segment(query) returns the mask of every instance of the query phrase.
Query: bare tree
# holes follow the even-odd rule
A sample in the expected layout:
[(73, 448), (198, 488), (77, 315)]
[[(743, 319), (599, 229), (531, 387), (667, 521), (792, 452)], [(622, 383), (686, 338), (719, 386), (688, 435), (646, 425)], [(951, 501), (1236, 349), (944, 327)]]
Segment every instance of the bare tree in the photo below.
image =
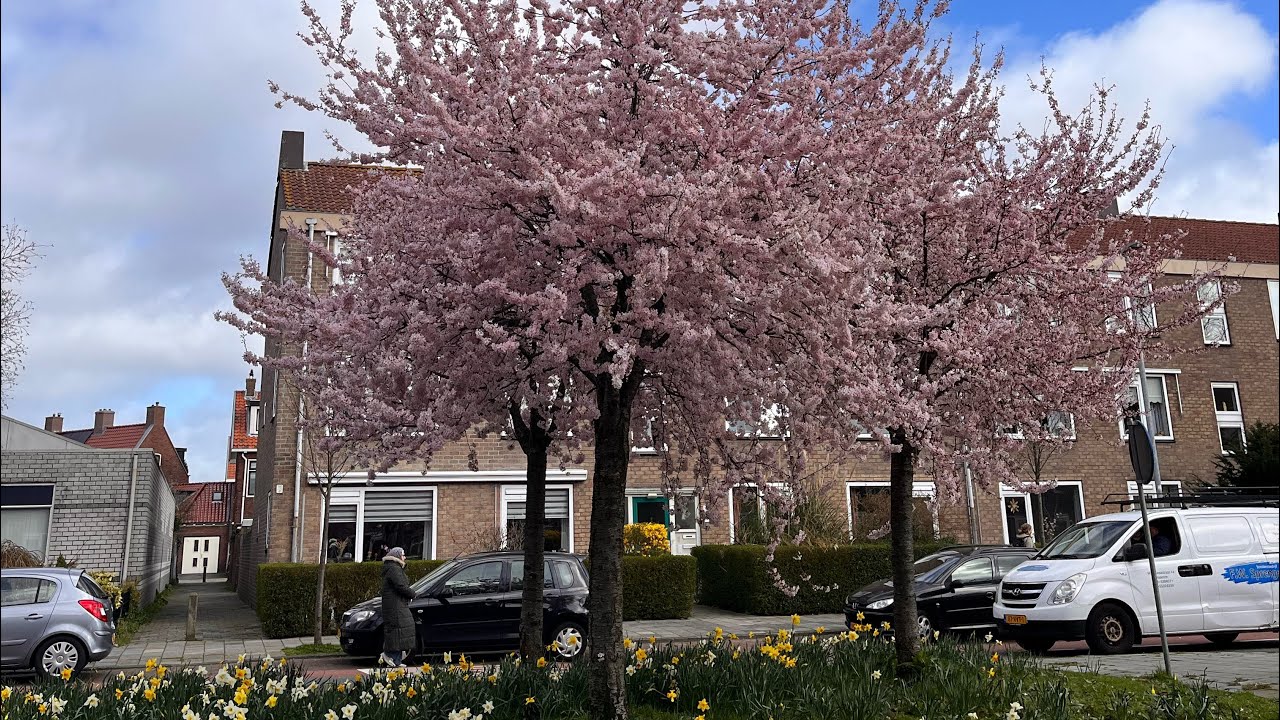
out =
[(321, 543), (317, 576), (313, 642), (318, 645), (322, 643), (324, 624), (324, 604), (325, 580), (328, 556), (327, 535), (332, 504), (331, 497), (333, 488), (357, 466), (357, 455), (355, 445), (343, 431), (338, 430), (332, 414), (326, 411), (324, 407), (303, 401), (300, 405), (302, 436), (302, 461), (309, 480), (317, 486), (323, 501)]
[(3, 228), (2, 250), (0, 250), (0, 407), (7, 401), (7, 397), (23, 367), (23, 359), (26, 350), (25, 339), (32, 305), (18, 291), (19, 284), (27, 277), (39, 255), (38, 246), (27, 237), (26, 230), (15, 225), (5, 224)]

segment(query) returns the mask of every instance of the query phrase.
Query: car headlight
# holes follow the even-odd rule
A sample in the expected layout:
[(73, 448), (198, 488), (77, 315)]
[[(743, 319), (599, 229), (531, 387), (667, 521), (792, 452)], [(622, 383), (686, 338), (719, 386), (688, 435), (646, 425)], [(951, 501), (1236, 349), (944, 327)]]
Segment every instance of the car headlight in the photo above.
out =
[(344, 618), (343, 625), (354, 625), (362, 623), (372, 618), (375, 613), (371, 610), (361, 610), (348, 613)]
[(1050, 598), (1050, 604), (1067, 604), (1072, 602), (1084, 585), (1086, 578), (1086, 573), (1078, 573), (1061, 582), (1055, 589)]
[(880, 610), (890, 606), (893, 602), (892, 598), (883, 599), (868, 603), (867, 608), (871, 610)]

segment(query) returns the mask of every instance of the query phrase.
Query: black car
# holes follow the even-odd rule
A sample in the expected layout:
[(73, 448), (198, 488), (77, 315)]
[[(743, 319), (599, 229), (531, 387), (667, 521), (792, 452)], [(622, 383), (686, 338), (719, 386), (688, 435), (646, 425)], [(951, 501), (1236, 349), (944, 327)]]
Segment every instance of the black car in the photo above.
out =
[[(522, 598), (523, 554), (518, 552), (488, 552), (450, 560), (411, 585), (417, 596), (408, 604), (416, 625), (416, 654), (434, 651), (466, 652), (507, 651), (518, 649)], [(586, 635), (588, 582), (586, 568), (578, 555), (548, 552), (544, 568), (544, 640), (561, 659), (571, 659), (582, 652)], [(339, 628), (341, 647), (350, 655), (373, 655), (381, 651), (383, 631), (380, 597), (356, 605), (342, 615)]]
[[(921, 635), (931, 635), (934, 631), (975, 630), (995, 627), (992, 608), (1000, 579), (1019, 564), (1033, 557), (1038, 551), (1033, 548), (1006, 546), (953, 546), (923, 558), (915, 562), (917, 609)], [(844, 610), (847, 626), (870, 624), (878, 628), (885, 622), (892, 622), (893, 585), (889, 579), (871, 584), (849, 595)]]

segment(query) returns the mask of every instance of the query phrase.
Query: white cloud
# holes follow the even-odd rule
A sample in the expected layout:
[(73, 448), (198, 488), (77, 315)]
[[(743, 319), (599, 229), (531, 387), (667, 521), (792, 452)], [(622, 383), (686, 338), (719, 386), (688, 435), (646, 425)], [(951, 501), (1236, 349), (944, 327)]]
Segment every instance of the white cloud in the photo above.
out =
[[(1144, 101), (1150, 100), (1153, 118), (1172, 147), (1165, 180), (1153, 209), (1157, 214), (1274, 222), (1280, 202), (1280, 183), (1275, 169), (1276, 136), (1258, 138), (1249, 129), (1226, 120), (1234, 101), (1260, 94), (1276, 82), (1276, 38), (1268, 34), (1257, 18), (1228, 3), (1199, 0), (1166, 0), (1153, 4), (1134, 17), (1096, 34), (1074, 32), (1064, 35), (1044, 51), (1044, 63), (1054, 71), (1054, 83), (1065, 108), (1080, 108), (1095, 84), (1115, 85), (1113, 99), (1130, 123), (1140, 116)], [(1009, 88), (1002, 108), (1007, 122), (1020, 122), (1035, 130), (1041, 126), (1046, 107), (1041, 97), (1027, 89), (1024, 78), (1038, 74), (1041, 58), (1019, 58), (1011, 62), (1004, 76)]]

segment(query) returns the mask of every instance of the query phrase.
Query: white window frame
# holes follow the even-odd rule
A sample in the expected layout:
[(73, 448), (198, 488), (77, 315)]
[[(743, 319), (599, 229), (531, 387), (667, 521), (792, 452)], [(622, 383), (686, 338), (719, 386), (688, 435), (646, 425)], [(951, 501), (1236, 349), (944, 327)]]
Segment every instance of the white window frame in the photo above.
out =
[[(334, 487), (331, 491), (329, 505), (356, 505), (355, 542), (353, 553), (354, 562), (363, 562), (364, 550), (365, 498), (366, 492), (377, 493), (377, 489), (368, 489), (361, 487)], [(431, 531), (430, 533), (432, 550), (430, 560), (438, 559), (438, 534), (439, 494), (437, 486), (414, 487), (414, 489), (432, 493)], [(326, 542), (322, 540), (318, 552), (323, 553), (327, 551)], [(321, 531), (322, 536), (327, 536), (328, 529), (326, 525)], [(320, 505), (322, 519), (325, 509), (323, 500)], [(421, 473), (416, 474), (421, 478)]]
[[(780, 439), (789, 436), (789, 432), (783, 430), (779, 421), (784, 415), (784, 409), (780, 403), (773, 403), (762, 411), (760, 419), (755, 423), (739, 418), (725, 420), (725, 430), (738, 438), (751, 439)], [(753, 429), (737, 433), (733, 428), (734, 423), (741, 423), (752, 427)]]
[(1269, 302), (1273, 321), (1273, 328), (1276, 340), (1280, 340), (1280, 280), (1274, 279), (1267, 279), (1267, 285)]
[[(1153, 440), (1160, 441), (1171, 441), (1175, 439), (1173, 428), (1169, 395), (1167, 385), (1167, 372), (1148, 371), (1147, 375), (1148, 379), (1160, 378), (1163, 395), (1165, 419), (1170, 432), (1166, 435), (1152, 435)], [(1146, 420), (1149, 407), (1146, 395), (1146, 388), (1142, 387), (1140, 376), (1136, 372), (1128, 387), (1137, 389), (1137, 397), (1142, 421), (1150, 431), (1151, 427)], [(1120, 435), (1122, 440), (1128, 441), (1128, 434), (1125, 424), (1125, 417), (1119, 420)]]
[[(527, 487), (523, 485), (504, 485), (499, 487), (499, 532), (502, 539), (503, 547), (507, 546), (507, 531), (508, 502), (527, 502)], [(568, 543), (565, 552), (574, 552), (574, 508), (575, 502), (573, 485), (565, 484), (547, 484), (545, 490), (564, 489), (568, 490), (568, 516), (567, 520), (568, 532)]]
[[(1068, 430), (1058, 439), (1074, 441), (1077, 437), (1076, 426), (1074, 420), (1074, 414), (1068, 411), (1063, 410), (1051, 411), (1065, 416)], [(1048, 417), (1046, 415), (1046, 425)]]
[[(325, 231), (327, 247), (336, 260), (340, 261), (344, 243), (337, 232), (331, 231)], [(336, 286), (342, 283), (343, 279), (340, 267), (336, 266), (329, 269), (330, 273), (331, 286)]]
[[(744, 487), (752, 488), (755, 492), (757, 503), (757, 511), (759, 515), (764, 516), (767, 509), (767, 504), (757, 483), (746, 482), (735, 484), (729, 488), (728, 499), (729, 544), (733, 544), (735, 540), (735, 534), (736, 522), (734, 514), (734, 493), (737, 488)], [(783, 494), (790, 494), (790, 486), (785, 483), (767, 483), (768, 487), (774, 488)]]
[(649, 445), (639, 445), (632, 443), (631, 450), (632, 454), (647, 455), (655, 455), (659, 453), (653, 434), (653, 426), (656, 419), (652, 417), (647, 417), (645, 424), (645, 435), (649, 441)]
[[(1245, 423), (1244, 423), (1238, 383), (1234, 382), (1212, 382), (1211, 387), (1211, 398), (1214, 403), (1214, 409), (1221, 455), (1226, 455), (1230, 453), (1222, 443), (1222, 429), (1230, 427), (1240, 429), (1242, 447), (1245, 441), (1244, 439)], [(1217, 407), (1215, 392), (1220, 389), (1229, 389), (1234, 393), (1236, 411), (1222, 411)]]
[[(1136, 325), (1145, 325), (1137, 321), (1137, 313), (1143, 313), (1149, 317), (1149, 324), (1143, 329), (1150, 330), (1158, 329), (1158, 323), (1155, 305), (1151, 304), (1135, 309), (1134, 299), (1127, 295), (1124, 299), (1124, 311), (1132, 317)], [(1108, 278), (1113, 281), (1120, 279), (1123, 275), (1119, 272), (1108, 272)], [(1107, 322), (1108, 329), (1114, 331), (1114, 317)], [(1146, 287), (1149, 298), (1153, 289), (1149, 282)]]
[[(1169, 486), (1173, 486), (1179, 495), (1182, 494), (1182, 481), (1178, 480), (1162, 480), (1160, 484), (1161, 485), (1162, 495), (1169, 494)], [(1126, 482), (1126, 489), (1130, 498), (1137, 498), (1138, 486), (1137, 481), (1131, 480)], [(1154, 481), (1143, 484), (1144, 495), (1150, 496), (1154, 491)]]
[[(52, 487), (52, 499), (48, 505), (16, 505), (4, 506), (5, 509), (45, 509), (49, 512), (45, 535), (45, 544), (39, 553), (41, 561), (48, 562), (48, 550), (51, 538), (53, 518), (53, 510), (56, 505), (57, 497), (57, 487), (55, 483), (15, 483), (14, 485), (30, 487)], [(36, 552), (32, 547), (26, 549)]]
[[(1002, 485), (1000, 495), (1001, 502), (1000, 513), (1002, 524), (1002, 538), (1010, 538), (1008, 517), (1003, 504), (1006, 498), (1023, 498), (1028, 520), (1033, 526), (1033, 533), (1039, 529), (1035, 528), (1034, 515), (1031, 503), (1032, 493), (1019, 491)], [(1081, 520), (1088, 517), (1084, 496), (1083, 482), (1075, 480), (1056, 481), (1055, 487), (1066, 486), (1076, 486), (1078, 490), (1078, 497)], [(1044, 542), (1041, 538), (1036, 537), (1036, 542)]]
[[(872, 487), (889, 489), (892, 484), (888, 481), (859, 481), (845, 481), (846, 519), (846, 531), (852, 542), (857, 541), (853, 536), (852, 495), (851, 490), (856, 487)], [(926, 498), (936, 500), (936, 484), (931, 481), (913, 481), (912, 498)], [(932, 512), (932, 522), (935, 538), (940, 536), (939, 514), (935, 503)]]
[(252, 436), (257, 436), (259, 432), (260, 408), (259, 404), (249, 404), (247, 407), (246, 430), (247, 435)]
[[(1220, 346), (1231, 346), (1231, 337), (1225, 309), (1225, 303), (1220, 303), (1216, 308), (1201, 318), (1202, 336), (1205, 345)], [(1221, 298), (1221, 283), (1215, 279), (1197, 287), (1197, 297), (1203, 309), (1216, 302)], [(1209, 324), (1220, 321), (1223, 335), (1222, 339), (1210, 339)], [(1212, 288), (1213, 296), (1206, 296), (1203, 291)]]

